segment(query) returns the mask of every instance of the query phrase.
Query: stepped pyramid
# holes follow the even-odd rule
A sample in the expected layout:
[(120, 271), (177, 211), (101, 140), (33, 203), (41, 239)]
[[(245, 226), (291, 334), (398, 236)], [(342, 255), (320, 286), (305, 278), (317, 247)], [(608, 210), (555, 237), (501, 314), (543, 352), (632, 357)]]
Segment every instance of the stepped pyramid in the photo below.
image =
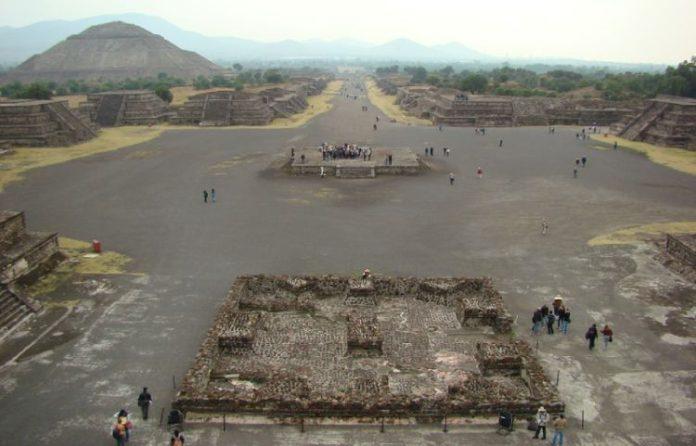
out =
[(93, 26), (79, 34), (71, 36), (41, 54), (33, 56), (17, 67), (6, 74), (0, 81), (5, 82), (16, 81), (29, 82), (38, 80), (63, 82), (69, 79), (114, 80), (122, 80), (126, 78), (154, 77), (163, 72), (171, 76), (189, 80), (199, 75), (209, 76), (220, 71), (221, 68), (194, 52), (182, 50), (162, 37), (135, 25), (122, 22), (111, 22), (105, 24)]

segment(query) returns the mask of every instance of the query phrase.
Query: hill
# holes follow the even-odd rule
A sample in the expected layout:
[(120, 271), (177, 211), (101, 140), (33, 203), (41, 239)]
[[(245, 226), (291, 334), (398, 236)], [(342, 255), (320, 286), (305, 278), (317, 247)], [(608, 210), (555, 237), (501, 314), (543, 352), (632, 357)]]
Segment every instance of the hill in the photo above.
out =
[(62, 82), (69, 79), (87, 79), (120, 80), (127, 78), (154, 77), (163, 72), (171, 76), (187, 79), (191, 79), (199, 75), (210, 76), (222, 69), (195, 52), (182, 50), (161, 36), (152, 33), (138, 26), (122, 22), (111, 22), (105, 24), (93, 26), (78, 34), (71, 36), (40, 54), (33, 56), (5, 75), (2, 81), (6, 82), (17, 80), (24, 82), (39, 80)]

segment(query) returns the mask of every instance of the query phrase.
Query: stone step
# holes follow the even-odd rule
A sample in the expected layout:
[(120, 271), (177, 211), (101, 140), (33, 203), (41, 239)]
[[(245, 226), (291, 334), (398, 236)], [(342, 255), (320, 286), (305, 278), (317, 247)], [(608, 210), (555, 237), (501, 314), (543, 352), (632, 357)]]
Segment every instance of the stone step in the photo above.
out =
[(15, 243), (4, 249), (0, 254), (0, 283), (9, 283), (19, 279), (31, 272), (58, 252), (58, 245), (57, 234), (47, 234), (30, 232), (23, 234)]
[(28, 307), (9, 290), (5, 286), (0, 289), (0, 330), (10, 330), (18, 324), (30, 314), (32, 313), (31, 309)]
[(21, 238), (24, 233), (26, 228), (25, 217), (23, 212), (9, 211), (0, 211), (0, 247), (3, 247), (3, 251), (8, 246), (14, 244), (17, 240)]

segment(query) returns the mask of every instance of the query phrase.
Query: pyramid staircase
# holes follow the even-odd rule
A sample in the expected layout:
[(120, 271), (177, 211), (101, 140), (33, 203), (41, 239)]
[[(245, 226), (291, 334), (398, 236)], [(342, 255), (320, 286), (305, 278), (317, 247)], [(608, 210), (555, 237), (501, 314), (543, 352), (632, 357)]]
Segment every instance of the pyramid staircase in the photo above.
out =
[(96, 122), (102, 126), (115, 126), (119, 124), (121, 116), (122, 116), (125, 103), (125, 96), (116, 94), (111, 95), (104, 95), (99, 103), (96, 114)]
[(0, 339), (11, 331), (32, 314), (37, 313), (40, 309), (40, 305), (16, 291), (13, 286), (16, 282), (28, 279), (45, 269), (59, 255), (57, 233), (49, 234), (26, 231), (25, 216), (23, 212), (5, 211), (0, 211)]
[(640, 140), (645, 131), (652, 125), (653, 125), (660, 115), (667, 111), (670, 106), (668, 103), (656, 102), (652, 102), (649, 107), (631, 121), (628, 124), (619, 134), (618, 136), (626, 139), (635, 141)]

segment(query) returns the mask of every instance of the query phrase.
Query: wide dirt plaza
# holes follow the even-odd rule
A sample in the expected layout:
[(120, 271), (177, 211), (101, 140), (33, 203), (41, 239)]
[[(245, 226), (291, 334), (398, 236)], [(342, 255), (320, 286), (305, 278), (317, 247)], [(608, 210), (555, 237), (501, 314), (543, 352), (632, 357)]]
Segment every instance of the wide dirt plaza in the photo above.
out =
[[(25, 210), (29, 228), (83, 241), (100, 240), (105, 248), (133, 259), (122, 273), (72, 276), (40, 285), (51, 289), (39, 298), (50, 316), (27, 325), (0, 347), (0, 443), (19, 438), (22, 444), (108, 445), (114, 413), (127, 407), (135, 425), (129, 445), (159, 445), (169, 439), (159, 417), (167, 413), (234, 280), (241, 275), (332, 275), (357, 278), (366, 267), (378, 277), (490, 277), (511, 317), (514, 335), (528, 342), (551, 383), (556, 383), (569, 420), (567, 445), (667, 446), (696, 444), (696, 285), (658, 262), (663, 237), (611, 237), (623, 228), (696, 221), (696, 177), (654, 163), (638, 153), (575, 137), (579, 127), (557, 127), (553, 134), (545, 127), (490, 128), (481, 136), (471, 128), (427, 127), (390, 122), (357, 87), (360, 79), (349, 79), (328, 112), (295, 129), (170, 129), (148, 142), (31, 171), (0, 193), (0, 209)], [(187, 445), (354, 444), (434, 445), (489, 444), (533, 444), (524, 420), (519, 420), (509, 436), (496, 435), (497, 419), (453, 420), (445, 429), (442, 423), (390, 423), (336, 424), (259, 424), (259, 419), (231, 420), (186, 427)], [(356, 179), (291, 174), (278, 168), (289, 160), (291, 148), (317, 147), (323, 142), (356, 144), (379, 148), (409, 148), (429, 168), (416, 175), (385, 175)], [(424, 303), (410, 309), (387, 301), (388, 317), (348, 314), (348, 324), (374, 326), (374, 330), (355, 334), (356, 363), (379, 363), (391, 375), (395, 366), (374, 358), (395, 349), (389, 327), (417, 325), (427, 333), (429, 317), (458, 328), (454, 311), (436, 313)], [(569, 333), (531, 335), (532, 312), (560, 294), (572, 314)], [(592, 323), (612, 325), (615, 337), (607, 349), (589, 350), (583, 334)], [(144, 385), (155, 397), (149, 420), (143, 423), (135, 400)], [(216, 190), (216, 203), (203, 203), (203, 190)], [(290, 326), (277, 330), (277, 336), (300, 337)], [(49, 328), (49, 332), (29, 348), (26, 339)], [(327, 391), (350, 382), (325, 378)], [(420, 383), (414, 374), (409, 385), (437, 388), (432, 382)], [(575, 159), (588, 158), (574, 179)], [(446, 344), (458, 333), (444, 331), (440, 340)], [(333, 316), (333, 308), (321, 307), (316, 314)], [(369, 395), (373, 380), (359, 388)], [(335, 350), (345, 356), (342, 337)], [(424, 148), (434, 147), (434, 156), (425, 156)], [(543, 221), (548, 222), (548, 234), (540, 233)], [(331, 326), (319, 327), (335, 338)], [(427, 373), (428, 361), (417, 363)], [(265, 320), (281, 317), (269, 312)], [(412, 339), (426, 339), (414, 331)]]

